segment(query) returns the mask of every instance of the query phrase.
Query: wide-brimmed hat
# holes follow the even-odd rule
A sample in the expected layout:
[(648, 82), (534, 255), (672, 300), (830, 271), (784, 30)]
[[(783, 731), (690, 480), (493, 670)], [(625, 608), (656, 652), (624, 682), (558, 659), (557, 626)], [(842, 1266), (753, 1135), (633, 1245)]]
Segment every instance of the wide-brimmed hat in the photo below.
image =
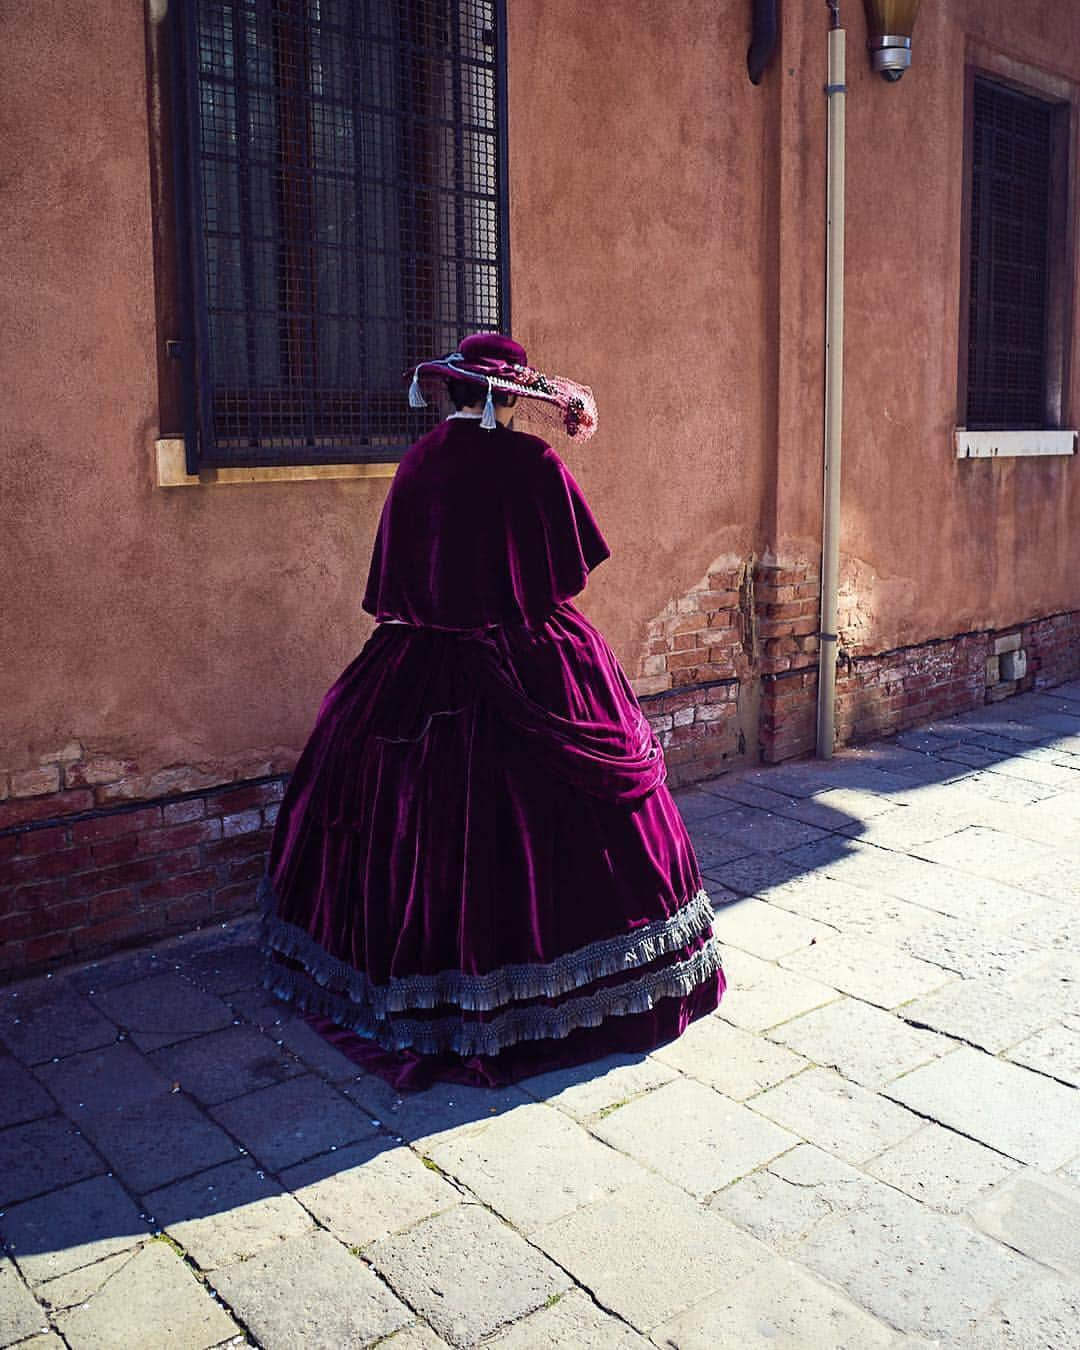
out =
[(545, 374), (529, 365), (525, 349), (510, 337), (496, 333), (478, 333), (463, 339), (457, 350), (447, 355), (420, 362), (404, 375), (410, 380), (409, 403), (414, 407), (428, 406), (422, 386), (454, 379), (470, 380), (486, 387), (488, 393), (480, 426), (493, 430), (496, 423), (492, 394), (496, 389), (530, 400), (537, 411), (550, 411), (566, 435), (580, 441), (588, 440), (597, 427), (597, 410), (593, 393), (588, 387), (564, 378)]

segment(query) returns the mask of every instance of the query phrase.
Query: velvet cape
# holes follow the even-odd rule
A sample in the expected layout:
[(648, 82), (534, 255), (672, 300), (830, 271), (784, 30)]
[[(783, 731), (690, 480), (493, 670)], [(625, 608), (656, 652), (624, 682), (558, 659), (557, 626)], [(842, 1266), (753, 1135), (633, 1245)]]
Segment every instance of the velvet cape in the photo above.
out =
[(620, 1050), (646, 1050), (717, 1006), (724, 982), (711, 911), (688, 835), (667, 787), (662, 750), (608, 642), (571, 601), (609, 551), (584, 497), (560, 457), (541, 440), (502, 427), (486, 432), (474, 419), (449, 418), (409, 449), (400, 465), (382, 511), (363, 603), (379, 626), (326, 696), (282, 803), (262, 892), (270, 987), (296, 1002), (352, 1057), (400, 1087), (421, 1087), (436, 1079), (493, 1084)]

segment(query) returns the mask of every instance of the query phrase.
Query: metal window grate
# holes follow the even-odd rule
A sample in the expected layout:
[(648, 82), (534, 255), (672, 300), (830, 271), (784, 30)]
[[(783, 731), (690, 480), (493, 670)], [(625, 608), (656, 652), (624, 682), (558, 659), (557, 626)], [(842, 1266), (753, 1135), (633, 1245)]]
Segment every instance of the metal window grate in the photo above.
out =
[(505, 97), (502, 0), (185, 0), (180, 12), (182, 76), (186, 93), (187, 213), (194, 349), (189, 371), (201, 461), (216, 464), (278, 464), (385, 458), (433, 424), (435, 412), (409, 410), (401, 372), (418, 357), (452, 350), (465, 331), (502, 327), (507, 319), (506, 193), (503, 138)]
[(1028, 428), (1043, 426), (1046, 418), (1047, 306), (1054, 116), (1053, 106), (982, 78), (974, 83), (967, 409), (967, 427)]

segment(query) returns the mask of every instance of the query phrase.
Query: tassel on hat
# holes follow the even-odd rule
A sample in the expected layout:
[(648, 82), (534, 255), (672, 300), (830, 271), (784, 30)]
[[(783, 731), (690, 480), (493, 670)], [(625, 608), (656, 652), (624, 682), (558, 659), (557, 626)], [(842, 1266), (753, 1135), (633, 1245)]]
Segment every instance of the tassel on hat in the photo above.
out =
[(497, 422), (494, 406), (492, 392), (492, 382), (488, 378), (487, 385), (487, 394), (483, 414), (480, 423), (481, 428), (489, 431), (495, 429)]
[(411, 384), (409, 388), (408, 397), (409, 406), (413, 408), (423, 408), (427, 406), (427, 402), (422, 392), (418, 378), (418, 369), (414, 371)]

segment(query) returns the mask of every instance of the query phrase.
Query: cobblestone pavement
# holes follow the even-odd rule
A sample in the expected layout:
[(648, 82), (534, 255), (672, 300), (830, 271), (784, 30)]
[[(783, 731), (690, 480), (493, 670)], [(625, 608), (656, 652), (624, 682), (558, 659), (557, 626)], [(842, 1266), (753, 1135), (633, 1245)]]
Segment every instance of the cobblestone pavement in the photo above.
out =
[(720, 1011), (651, 1056), (614, 1059), (492, 1092), (446, 1086), (404, 1099), (348, 1062), (261, 990), (251, 920), (0, 990), (0, 1346), (51, 1348), (355, 1347), (640, 1350), (954, 1348), (958, 1350), (1071, 1350), (1080, 1338), (1080, 681), (817, 762), (735, 773), (680, 794), (718, 909), (730, 986)]

